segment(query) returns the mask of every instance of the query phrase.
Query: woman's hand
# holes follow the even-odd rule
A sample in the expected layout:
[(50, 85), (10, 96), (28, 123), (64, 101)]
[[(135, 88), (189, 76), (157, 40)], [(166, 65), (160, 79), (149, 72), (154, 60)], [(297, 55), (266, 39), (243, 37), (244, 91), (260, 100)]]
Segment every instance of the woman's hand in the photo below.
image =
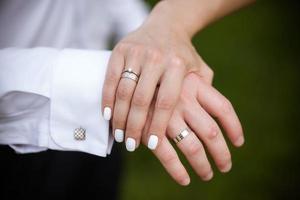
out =
[[(105, 118), (109, 120), (112, 114), (113, 118), (112, 123), (113, 130), (116, 141), (121, 142), (124, 140), (124, 134), (125, 132), (126, 145), (127, 151), (134, 151), (139, 145), (141, 136), (146, 120), (149, 107), (156, 89), (159, 86), (156, 102), (154, 108), (153, 115), (147, 135), (148, 147), (153, 150), (159, 145), (166, 132), (167, 125), (180, 94), (182, 83), (185, 75), (190, 72), (196, 72), (201, 75), (209, 82), (212, 78), (212, 72), (202, 60), (195, 50), (191, 42), (191, 38), (182, 30), (177, 29), (174, 25), (163, 22), (163, 18), (159, 20), (150, 16), (148, 20), (137, 30), (127, 36), (117, 44), (112, 53), (109, 63), (103, 90), (103, 95), (102, 106)], [(121, 78), (123, 71), (130, 69), (139, 76), (137, 82), (129, 78)]]
[[(160, 85), (149, 130), (147, 134), (148, 147), (153, 150), (159, 145), (163, 137), (173, 110), (179, 96), (184, 76), (190, 72), (197, 72), (205, 80), (209, 82), (212, 78), (212, 72), (202, 60), (195, 50), (191, 42), (191, 39), (195, 33), (204, 28), (212, 22), (250, 3), (254, 2), (254, 0), (170, 0), (165, 0), (158, 3), (151, 12), (150, 15), (140, 28), (127, 36), (117, 44), (112, 53), (109, 63), (103, 89), (102, 110), (105, 119), (109, 120), (113, 114), (113, 129), (116, 140), (120, 142), (124, 140), (124, 130), (126, 135), (126, 146), (129, 151), (134, 151), (140, 142), (141, 132), (145, 124), (147, 114), (156, 88)], [(122, 74), (127, 78), (121, 78)], [(123, 74), (124, 70), (129, 70)]]
[[(176, 182), (182, 185), (187, 185), (190, 181), (189, 175), (180, 161), (177, 154), (167, 137), (171, 139), (175, 138), (182, 130), (190, 129), (189, 134), (176, 144), (183, 153), (197, 174), (205, 181), (209, 180), (213, 177), (213, 173), (205, 151), (205, 149), (209, 152), (218, 168), (221, 172), (227, 172), (232, 168), (231, 155), (221, 130), (214, 118), (216, 118), (227, 134), (231, 142), (237, 147), (241, 146), (244, 142), (243, 131), (239, 120), (229, 100), (227, 99), (209, 84), (205, 83), (198, 75), (192, 73), (187, 75), (184, 81), (182, 91), (177, 105), (168, 124), (167, 135), (162, 138), (161, 145), (156, 148), (153, 152)], [(153, 116), (152, 109), (150, 109), (144, 131), (143, 139), (143, 143), (147, 145), (147, 135), (151, 120)], [(154, 101), (151, 106), (155, 105)]]

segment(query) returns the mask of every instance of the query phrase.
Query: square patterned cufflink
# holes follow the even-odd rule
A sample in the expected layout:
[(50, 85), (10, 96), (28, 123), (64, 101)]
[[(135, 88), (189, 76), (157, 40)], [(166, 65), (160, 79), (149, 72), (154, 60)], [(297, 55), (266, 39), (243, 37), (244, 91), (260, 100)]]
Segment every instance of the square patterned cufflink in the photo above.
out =
[(80, 127), (78, 129), (77, 127), (74, 131), (74, 139), (80, 141), (85, 140), (86, 138), (86, 130), (84, 128)]

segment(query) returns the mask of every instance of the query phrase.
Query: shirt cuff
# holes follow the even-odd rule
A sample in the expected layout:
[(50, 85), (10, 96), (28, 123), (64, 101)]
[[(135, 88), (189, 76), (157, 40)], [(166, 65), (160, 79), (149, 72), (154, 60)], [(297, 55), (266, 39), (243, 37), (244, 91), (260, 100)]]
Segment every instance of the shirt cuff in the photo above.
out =
[[(47, 146), (51, 149), (78, 151), (85, 152), (104, 157), (110, 153), (113, 143), (113, 139), (109, 131), (109, 123), (103, 119), (101, 112), (101, 97), (106, 68), (110, 55), (110, 51), (93, 51), (83, 50), (65, 49), (60, 52), (57, 61), (53, 66), (52, 79), (50, 114), (50, 139), (43, 141), (48, 143), (41, 146)], [(79, 139), (75, 135), (79, 129), (84, 136)]]

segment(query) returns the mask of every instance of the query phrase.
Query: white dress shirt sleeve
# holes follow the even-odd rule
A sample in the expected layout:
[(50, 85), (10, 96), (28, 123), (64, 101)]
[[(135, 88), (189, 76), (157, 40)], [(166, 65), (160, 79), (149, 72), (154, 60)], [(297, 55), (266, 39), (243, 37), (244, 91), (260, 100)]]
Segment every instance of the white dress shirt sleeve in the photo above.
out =
[[(0, 144), (8, 144), (18, 152), (23, 153), (36, 152), (48, 149), (78, 151), (86, 152), (103, 157), (110, 153), (114, 141), (109, 133), (109, 123), (102, 118), (101, 109), (101, 99), (102, 87), (108, 59), (110, 55), (110, 51), (95, 51), (68, 49), (60, 50), (48, 48), (18, 49), (11, 48), (0, 50)], [(74, 134), (78, 127), (85, 131), (85, 137), (81, 140), (77, 140)]]
[[(115, 24), (115, 25), (116, 41), (120, 40), (129, 33), (135, 30), (139, 27), (141, 26), (141, 25), (149, 14), (150, 8), (146, 6), (145, 2), (140, 0), (132, 0), (125, 2), (127, 3), (121, 2), (124, 0), (112, 0), (113, 3), (109, 10)], [(119, 6), (114, 6), (117, 4)]]

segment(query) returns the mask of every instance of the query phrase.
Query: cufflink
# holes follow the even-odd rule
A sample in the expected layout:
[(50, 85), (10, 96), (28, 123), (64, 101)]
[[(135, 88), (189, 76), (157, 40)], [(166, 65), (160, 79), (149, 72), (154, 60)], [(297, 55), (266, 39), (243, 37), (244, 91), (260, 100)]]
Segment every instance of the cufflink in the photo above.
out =
[(86, 138), (86, 130), (84, 128), (80, 127), (78, 129), (77, 127), (74, 131), (74, 139), (80, 141), (85, 140)]

